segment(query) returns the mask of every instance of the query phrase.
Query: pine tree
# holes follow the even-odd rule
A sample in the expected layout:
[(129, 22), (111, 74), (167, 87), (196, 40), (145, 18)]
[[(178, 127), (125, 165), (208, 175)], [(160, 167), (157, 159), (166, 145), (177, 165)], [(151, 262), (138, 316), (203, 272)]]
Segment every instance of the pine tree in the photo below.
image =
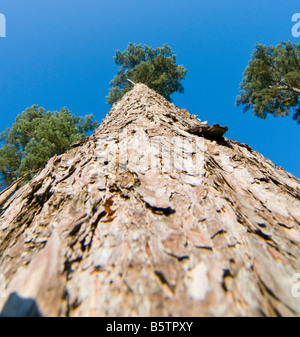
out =
[(17, 116), (16, 120), (12, 127), (7, 129), (0, 134), (0, 139), (2, 146), (0, 149), (0, 187), (6, 187), (21, 176), (26, 175), (30, 178), (30, 173), (34, 172), (45, 165), (50, 158), (56, 154), (61, 154), (70, 148), (71, 144), (85, 136), (85, 133), (93, 130), (100, 124), (93, 120), (93, 116), (78, 117), (72, 114), (67, 108), (63, 108), (59, 111), (46, 111), (41, 107), (34, 105)]
[(55, 160), (50, 160), (44, 169), (7, 201), (0, 194), (0, 316), (7, 317), (15, 316), (70, 317), (214, 317), (300, 316), (299, 283), (300, 259), (300, 231), (299, 220), (300, 198), (300, 180), (276, 165), (245, 144), (222, 137), (228, 128), (203, 123), (188, 112), (173, 105), (143, 84), (136, 84), (108, 114), (92, 137), (80, 142)]
[(180, 81), (184, 79), (187, 71), (182, 65), (176, 65), (176, 56), (170, 47), (166, 44), (155, 49), (146, 45), (136, 45), (130, 42), (126, 50), (122, 52), (117, 50), (114, 57), (116, 64), (120, 66), (118, 73), (110, 83), (112, 87), (109, 91), (109, 95), (107, 97), (107, 103), (112, 104), (122, 98), (125, 93), (132, 89), (132, 85), (128, 79), (136, 83), (142, 83), (146, 84), (168, 100), (171, 101), (170, 95), (175, 92), (184, 93), (184, 89)]
[(285, 116), (294, 111), (293, 118), (300, 125), (300, 104), (299, 100), (300, 90), (300, 44), (294, 44), (290, 42), (281, 42), (280, 45), (267, 47), (261, 44), (256, 44), (256, 48), (248, 65), (244, 73), (244, 77), (240, 87), (240, 94), (237, 98), (236, 103), (237, 106), (244, 105), (244, 112), (253, 109), (255, 115), (262, 118), (266, 118), (268, 112), (276, 116)]

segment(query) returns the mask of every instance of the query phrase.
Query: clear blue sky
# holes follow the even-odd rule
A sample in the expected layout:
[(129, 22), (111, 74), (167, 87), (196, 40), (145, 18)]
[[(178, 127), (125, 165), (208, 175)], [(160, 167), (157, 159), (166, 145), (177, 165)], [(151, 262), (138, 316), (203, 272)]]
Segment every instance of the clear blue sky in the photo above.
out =
[(230, 126), (227, 137), (247, 144), (298, 177), (300, 177), (300, 144), (299, 140), (300, 128), (291, 117), (277, 118), (270, 116), (265, 120), (252, 116), (252, 112), (245, 113), (234, 105), (242, 75), (257, 42), (269, 45), (289, 40), (295, 43), (300, 43), (300, 38), (294, 38), (291, 33), (293, 24), (291, 20), (293, 13), (300, 13), (300, 0), (188, 0), (184, 1), (170, 0), (113, 0), (109, 1), (97, 0), (1, 0), (0, 12), (6, 16), (7, 26), (7, 38), (0, 38), (0, 131), (12, 125), (17, 115), (33, 104), (37, 104), (49, 110), (57, 110), (66, 105), (75, 115), (93, 114), (98, 121), (104, 118), (109, 109), (105, 102), (110, 80), (114, 77), (117, 69), (112, 58), (116, 49), (125, 50), (129, 42), (147, 44), (153, 47), (158, 47), (165, 43), (169, 44), (177, 55), (177, 61), (189, 70), (183, 83), (186, 94), (174, 94), (173, 99), (175, 104), (199, 116), (201, 120)]

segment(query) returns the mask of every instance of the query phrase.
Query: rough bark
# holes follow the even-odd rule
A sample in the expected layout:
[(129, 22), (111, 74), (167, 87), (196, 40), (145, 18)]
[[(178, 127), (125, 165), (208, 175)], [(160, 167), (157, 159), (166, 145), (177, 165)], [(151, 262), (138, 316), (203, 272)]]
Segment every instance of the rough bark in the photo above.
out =
[(42, 316), (300, 316), (300, 300), (295, 294), (294, 274), (300, 272), (300, 181), (246, 145), (222, 137), (228, 129), (217, 125), (211, 127), (186, 111), (178, 108), (144, 85), (137, 84), (112, 109), (94, 135), (78, 142), (65, 154), (52, 158), (44, 169), (27, 184), (20, 189), (4, 204), (0, 220), (0, 270), (6, 281), (6, 297), (0, 299), (0, 311), (12, 292), (23, 298), (34, 299)]

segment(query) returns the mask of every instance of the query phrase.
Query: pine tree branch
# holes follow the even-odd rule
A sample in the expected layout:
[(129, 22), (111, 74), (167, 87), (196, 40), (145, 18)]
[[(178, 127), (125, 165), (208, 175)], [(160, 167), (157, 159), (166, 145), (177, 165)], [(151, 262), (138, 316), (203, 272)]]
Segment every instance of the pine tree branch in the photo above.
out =
[(155, 72), (156, 70), (155, 66), (152, 72), (151, 72), (147, 79), (145, 83), (148, 84), (149, 82), (149, 81)]
[(128, 79), (126, 80), (131, 83), (133, 85), (137, 84), (132, 81), (133, 80)]
[(300, 69), (299, 64), (295, 50), (293, 48), (293, 50), (292, 54), (296, 64), (297, 68)]
[(28, 175), (34, 173), (38, 171), (39, 170), (32, 170), (19, 178), (8, 187), (1, 192), (0, 195), (0, 207), (9, 199), (12, 194), (18, 190), (21, 184), (26, 178)]
[[(278, 86), (274, 87), (277, 89), (290, 90), (291, 90), (299, 94), (300, 94), (300, 89), (293, 87), (287, 86), (289, 85), (285, 85), (283, 86)], [(268, 86), (271, 88), (273, 88), (273, 86)]]
[(24, 177), (21, 177), (14, 182), (7, 188), (0, 193), (0, 207), (4, 204), (15, 191), (19, 188), (20, 184), (24, 181), (26, 176), (22, 176)]

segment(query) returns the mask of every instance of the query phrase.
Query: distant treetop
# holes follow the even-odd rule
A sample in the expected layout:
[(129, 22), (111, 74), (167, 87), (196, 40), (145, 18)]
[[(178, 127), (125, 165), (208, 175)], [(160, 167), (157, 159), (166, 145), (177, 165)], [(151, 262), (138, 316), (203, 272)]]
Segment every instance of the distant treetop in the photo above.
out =
[(126, 50), (122, 52), (118, 50), (115, 53), (114, 59), (116, 64), (120, 66), (118, 73), (110, 83), (112, 87), (109, 91), (109, 95), (107, 97), (107, 103), (112, 104), (122, 98), (124, 94), (132, 88), (132, 85), (128, 79), (136, 83), (143, 83), (163, 96), (168, 100), (171, 101), (170, 95), (175, 92), (183, 93), (184, 89), (180, 81), (184, 79), (187, 71), (183, 65), (176, 65), (176, 56), (170, 47), (166, 44), (155, 49), (146, 45), (143, 46), (130, 43), (129, 44)]
[(255, 115), (262, 118), (266, 118), (268, 112), (276, 116), (285, 116), (294, 111), (293, 118), (300, 125), (300, 104), (299, 100), (300, 90), (300, 44), (294, 44), (290, 42), (281, 42), (280, 45), (267, 47), (258, 43), (250, 61), (244, 73), (244, 77), (240, 87), (240, 95), (237, 97), (236, 106), (243, 105), (245, 110), (253, 109)]

